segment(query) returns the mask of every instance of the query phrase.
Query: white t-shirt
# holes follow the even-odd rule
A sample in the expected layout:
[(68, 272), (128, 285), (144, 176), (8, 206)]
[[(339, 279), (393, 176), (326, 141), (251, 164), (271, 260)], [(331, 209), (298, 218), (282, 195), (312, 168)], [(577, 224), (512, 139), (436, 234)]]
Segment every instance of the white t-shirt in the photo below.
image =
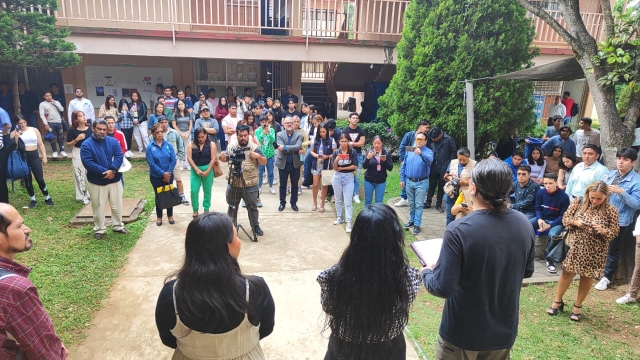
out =
[(89, 99), (83, 98), (79, 100), (77, 98), (70, 101), (68, 107), (68, 121), (71, 126), (72, 120), (72, 113), (77, 110), (79, 110), (83, 112), (89, 123), (95, 120), (95, 109), (92, 103)]
[[(222, 119), (221, 125), (226, 127), (230, 129), (236, 129), (239, 119), (240, 118), (236, 117), (232, 118), (229, 114)], [(225, 133), (225, 138), (227, 142), (229, 142), (231, 137), (230, 136), (230, 135)]]

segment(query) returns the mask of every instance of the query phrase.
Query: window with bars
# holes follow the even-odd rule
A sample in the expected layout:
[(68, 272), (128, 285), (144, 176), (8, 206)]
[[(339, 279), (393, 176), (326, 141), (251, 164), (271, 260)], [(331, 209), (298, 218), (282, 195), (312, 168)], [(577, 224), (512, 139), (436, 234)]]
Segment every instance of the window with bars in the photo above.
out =
[(305, 24), (303, 32), (303, 36), (328, 37), (337, 37), (338, 33), (337, 34), (338, 26), (336, 20), (338, 17), (337, 10), (333, 9), (310, 9), (303, 9), (303, 20)]
[(200, 91), (205, 91), (210, 87), (220, 86), (231, 87), (236, 91), (241, 87), (254, 87), (258, 85), (258, 75), (259, 61), (237, 60), (211, 59), (194, 59), (194, 76), (196, 88)]

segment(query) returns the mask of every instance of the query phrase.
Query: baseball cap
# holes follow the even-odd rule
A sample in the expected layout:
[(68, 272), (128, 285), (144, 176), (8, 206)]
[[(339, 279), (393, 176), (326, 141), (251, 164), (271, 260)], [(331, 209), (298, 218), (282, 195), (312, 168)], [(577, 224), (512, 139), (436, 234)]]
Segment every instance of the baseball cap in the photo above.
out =
[(200, 108), (200, 112), (207, 110), (205, 111), (210, 111), (209, 107), (208, 106), (204, 106)]

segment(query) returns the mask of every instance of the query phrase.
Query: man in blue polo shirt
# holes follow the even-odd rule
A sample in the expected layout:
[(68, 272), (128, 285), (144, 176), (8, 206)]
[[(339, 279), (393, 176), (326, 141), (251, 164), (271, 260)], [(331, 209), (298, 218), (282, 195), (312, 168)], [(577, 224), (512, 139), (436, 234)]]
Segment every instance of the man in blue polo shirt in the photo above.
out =
[(406, 189), (410, 212), (410, 217), (409, 222), (404, 225), (405, 230), (413, 226), (413, 234), (419, 234), (422, 217), (424, 201), (429, 184), (429, 180), (430, 168), (434, 158), (433, 151), (426, 146), (427, 140), (427, 135), (423, 132), (415, 134), (415, 149), (411, 152), (407, 152), (400, 169), (401, 187)]
[[(415, 135), (421, 132), (427, 134), (430, 129), (430, 122), (426, 120), (420, 120), (417, 126), (417, 130), (413, 131), (409, 131), (405, 133), (399, 146), (399, 160), (402, 165), (405, 158), (407, 146), (413, 146), (415, 142)], [(393, 206), (400, 207), (408, 206), (409, 204), (407, 200), (406, 188), (402, 188), (401, 193), (401, 199), (397, 202)]]
[(609, 203), (616, 207), (618, 211), (618, 217), (620, 229), (618, 235), (609, 244), (607, 259), (603, 276), (595, 286), (596, 290), (606, 290), (609, 286), (618, 266), (620, 254), (620, 245), (624, 238), (628, 236), (632, 228), (635, 212), (640, 209), (640, 175), (634, 171), (634, 166), (636, 162), (638, 155), (637, 151), (631, 148), (621, 148), (616, 155), (617, 159), (616, 164), (618, 169), (609, 171), (602, 179), (609, 185)]

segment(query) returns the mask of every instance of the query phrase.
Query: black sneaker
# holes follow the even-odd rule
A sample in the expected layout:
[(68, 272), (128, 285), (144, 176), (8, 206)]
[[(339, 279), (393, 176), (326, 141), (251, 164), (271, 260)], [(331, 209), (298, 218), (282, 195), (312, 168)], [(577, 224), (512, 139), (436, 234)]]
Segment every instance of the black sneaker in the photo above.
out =
[(404, 229), (409, 229), (414, 226), (414, 223), (413, 222), (409, 222), (403, 225)]
[(256, 235), (261, 236), (265, 235), (264, 234), (260, 227), (256, 226), (254, 228)]
[(29, 206), (30, 209), (32, 209), (36, 207), (37, 203), (35, 200), (31, 200)]
[(427, 209), (431, 208), (431, 203), (427, 202), (425, 202), (423, 206), (423, 209)]
[(550, 274), (556, 274), (557, 272), (557, 270), (554, 263), (555, 262), (547, 261), (547, 269)]
[(49, 199), (45, 199), (45, 203), (49, 206), (54, 206), (54, 203), (50, 197)]

